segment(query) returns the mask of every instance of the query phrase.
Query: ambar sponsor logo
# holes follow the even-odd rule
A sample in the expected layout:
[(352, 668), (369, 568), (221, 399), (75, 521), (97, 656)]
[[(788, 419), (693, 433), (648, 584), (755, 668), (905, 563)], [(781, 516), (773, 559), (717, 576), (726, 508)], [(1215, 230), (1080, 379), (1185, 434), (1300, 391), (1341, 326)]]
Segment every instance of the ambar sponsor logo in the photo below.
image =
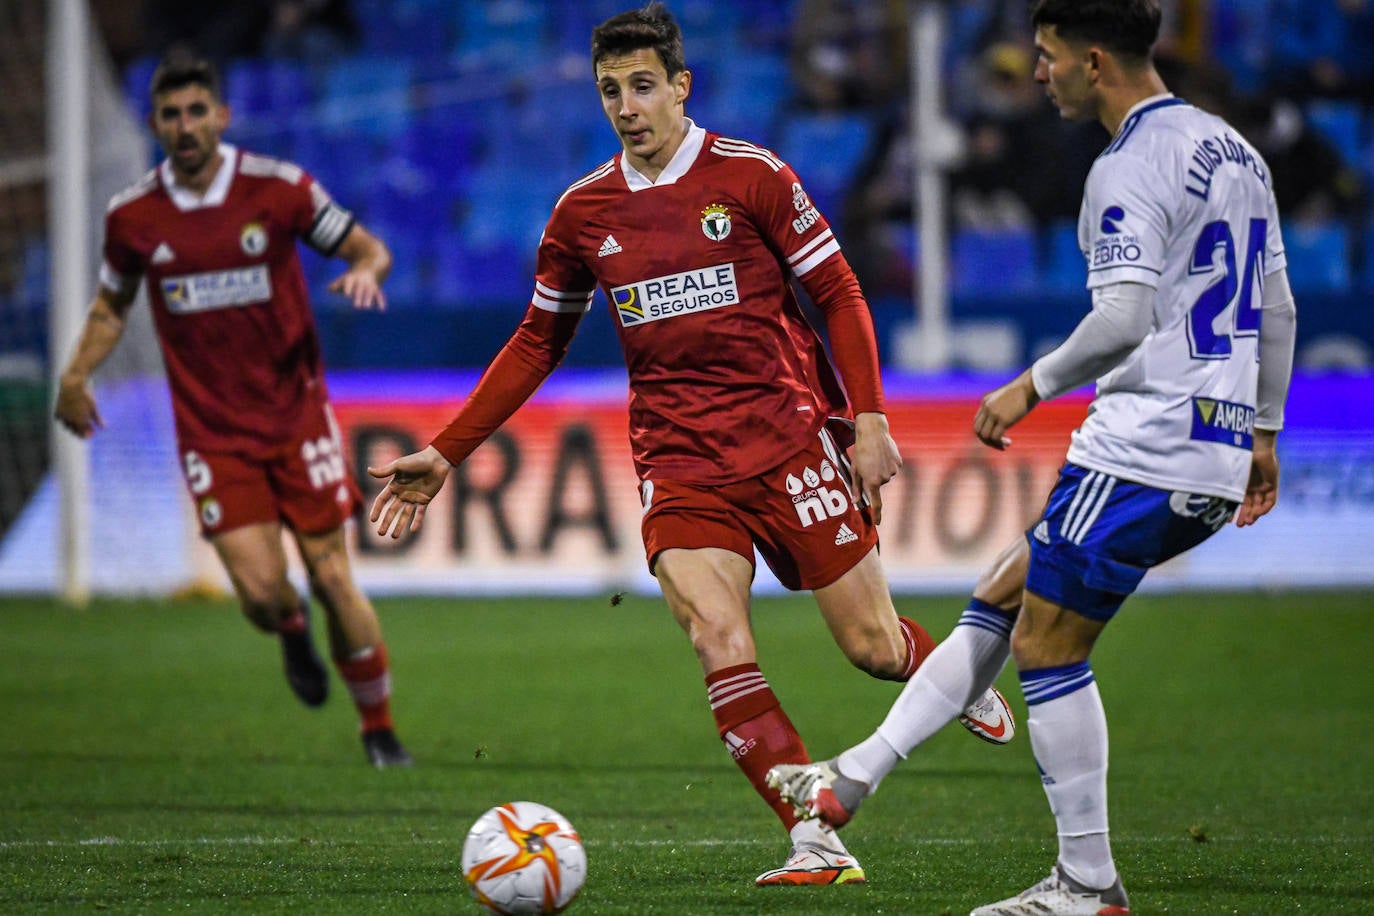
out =
[(1193, 407), (1192, 439), (1227, 444), (1246, 449), (1253, 448), (1253, 436), (1255, 409), (1247, 405), (1210, 398), (1193, 397), (1192, 401)]

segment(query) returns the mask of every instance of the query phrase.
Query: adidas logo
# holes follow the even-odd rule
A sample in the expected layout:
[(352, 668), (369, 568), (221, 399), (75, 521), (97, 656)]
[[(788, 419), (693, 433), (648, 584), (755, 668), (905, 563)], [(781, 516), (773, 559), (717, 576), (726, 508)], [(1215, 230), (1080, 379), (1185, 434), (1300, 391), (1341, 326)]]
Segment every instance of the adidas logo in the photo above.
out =
[(834, 542), (836, 546), (839, 546), (858, 540), (858, 536), (848, 527), (846, 523), (842, 523), (836, 535)]
[(601, 246), (598, 253), (598, 257), (603, 257), (621, 252), (623, 250), (621, 245), (615, 240), (613, 235), (608, 235)]
[(757, 744), (757, 740), (753, 738), (742, 739), (732, 731), (727, 731), (723, 737), (724, 742), (729, 750), (733, 758), (738, 759), (743, 757)]
[(1034, 539), (1046, 545), (1050, 544), (1050, 537), (1048, 531), (1048, 526), (1047, 521), (1041, 520), (1034, 528), (1032, 532)]
[(173, 251), (166, 242), (162, 242), (156, 248), (150, 259), (150, 263), (155, 265), (168, 263), (175, 259), (175, 255)]

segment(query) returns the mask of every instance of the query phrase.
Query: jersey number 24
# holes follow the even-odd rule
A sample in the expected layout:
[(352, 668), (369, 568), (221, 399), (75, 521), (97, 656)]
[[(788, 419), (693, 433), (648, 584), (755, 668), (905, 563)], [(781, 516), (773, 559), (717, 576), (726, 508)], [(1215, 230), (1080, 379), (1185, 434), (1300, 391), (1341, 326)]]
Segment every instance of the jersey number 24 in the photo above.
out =
[[(1258, 336), (1262, 314), (1255, 299), (1258, 273), (1262, 264), (1267, 234), (1267, 219), (1249, 219), (1243, 270), (1237, 274), (1236, 248), (1230, 225), (1222, 220), (1210, 222), (1203, 227), (1194, 248), (1189, 271), (1192, 275), (1212, 273), (1216, 268), (1216, 249), (1221, 248), (1224, 273), (1201, 294), (1189, 312), (1188, 333), (1191, 355), (1199, 359), (1227, 359), (1232, 352), (1232, 337)], [(1236, 306), (1233, 313), (1230, 332), (1217, 332), (1217, 320), (1234, 302)]]

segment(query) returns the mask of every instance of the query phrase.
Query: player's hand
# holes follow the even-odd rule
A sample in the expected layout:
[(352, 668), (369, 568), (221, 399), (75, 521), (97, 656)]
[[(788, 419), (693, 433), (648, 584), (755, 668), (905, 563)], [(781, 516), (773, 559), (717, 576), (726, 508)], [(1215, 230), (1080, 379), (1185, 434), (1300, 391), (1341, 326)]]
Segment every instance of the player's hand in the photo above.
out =
[(54, 415), (58, 422), (74, 434), (84, 439), (92, 436), (97, 429), (103, 428), (104, 424), (88, 381), (84, 378), (70, 378), (64, 375), (60, 381)]
[(351, 268), (328, 285), (328, 291), (342, 295), (349, 299), (355, 308), (364, 309), (377, 308), (380, 312), (386, 309), (386, 298), (375, 272), (364, 265)]
[(1236, 516), (1236, 526), (1243, 527), (1254, 524), (1258, 519), (1269, 512), (1276, 504), (1278, 492), (1279, 466), (1276, 449), (1276, 433), (1272, 431), (1255, 430), (1254, 445), (1249, 479), (1245, 496)]
[(449, 463), (434, 447), (430, 446), (421, 451), (398, 458), (380, 467), (368, 467), (368, 474), (377, 479), (391, 478), (388, 484), (375, 498), (370, 511), (370, 521), (378, 523), (377, 534), (398, 539), (408, 527), (411, 532), (421, 529), (426, 508), (433, 498), (440, 490), (451, 468)]
[(974, 421), (974, 432), (980, 441), (993, 448), (1004, 451), (1013, 441), (1005, 435), (1008, 430), (1028, 414), (1040, 400), (1033, 383), (1030, 370), (1028, 369), (1012, 381), (983, 396)]
[(891, 437), (886, 416), (881, 413), (868, 412), (857, 415), (855, 426), (855, 443), (851, 452), (851, 464), (854, 492), (868, 503), (874, 524), (881, 523), (882, 510), (881, 487), (894, 477), (902, 465), (902, 460), (895, 442)]

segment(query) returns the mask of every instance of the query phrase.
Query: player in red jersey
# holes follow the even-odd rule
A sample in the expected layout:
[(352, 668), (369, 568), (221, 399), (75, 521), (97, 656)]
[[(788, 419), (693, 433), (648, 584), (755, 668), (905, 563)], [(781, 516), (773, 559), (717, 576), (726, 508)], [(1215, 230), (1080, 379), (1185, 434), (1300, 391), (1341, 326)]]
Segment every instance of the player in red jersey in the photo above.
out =
[[(793, 170), (766, 149), (704, 130), (684, 116), (693, 78), (684, 65), (681, 32), (660, 3), (611, 18), (593, 30), (592, 63), (602, 108), (623, 145), (622, 153), (573, 184), (558, 200), (540, 243), (534, 295), (520, 327), (490, 365), (452, 423), (424, 450), (370, 471), (391, 481), (374, 502), (371, 515), (383, 534), (417, 528), (448, 473), (525, 401), (560, 361), (598, 285), (608, 298), (630, 375), (630, 435), (644, 509), (642, 527), (648, 563), (699, 658), (720, 736), (744, 773), (789, 830), (793, 848), (784, 867), (759, 875), (760, 885), (862, 882), (865, 873), (830, 828), (804, 820), (764, 782), (768, 768), (781, 761), (808, 760), (804, 746), (757, 665), (749, 602), (755, 548), (787, 588), (812, 590), (836, 643), (856, 666), (878, 677), (907, 680), (935, 643), (921, 627), (896, 615), (876, 549), (882, 487), (901, 464), (884, 415), (877, 350), (869, 308), (827, 222), (811, 202)], [(843, 389), (788, 283), (795, 275), (825, 316)], [(1011, 722), (1004, 701), (992, 692), (978, 700)], [(970, 719), (970, 729), (994, 737)]]
[(390, 711), (390, 674), (380, 625), (370, 602), (354, 582), (342, 528), (362, 496), (346, 469), (340, 437), (329, 406), (317, 334), (296, 246), (298, 237), (322, 253), (343, 258), (349, 269), (329, 286), (361, 309), (385, 307), (381, 284), (392, 264), (388, 250), (297, 165), (236, 149), (220, 140), (231, 118), (212, 65), (185, 53), (168, 56), (152, 75), (150, 127), (167, 156), (160, 166), (113, 199), (107, 212), (101, 278), (74, 355), (61, 377), (55, 413), (62, 425), (85, 439), (103, 424), (88, 379), (122, 338), (126, 314), (145, 278), (172, 394), (179, 451), (200, 524), (227, 571), (246, 617), (259, 628), (280, 637), (288, 682), (301, 701), (312, 708), (326, 701), (328, 678), (310, 635), (307, 605), (288, 579), (281, 526), (290, 528), (306, 567), (312, 592), (325, 610), (334, 664), (359, 710), (365, 753), (375, 767), (410, 765), (413, 759), (396, 738)]

